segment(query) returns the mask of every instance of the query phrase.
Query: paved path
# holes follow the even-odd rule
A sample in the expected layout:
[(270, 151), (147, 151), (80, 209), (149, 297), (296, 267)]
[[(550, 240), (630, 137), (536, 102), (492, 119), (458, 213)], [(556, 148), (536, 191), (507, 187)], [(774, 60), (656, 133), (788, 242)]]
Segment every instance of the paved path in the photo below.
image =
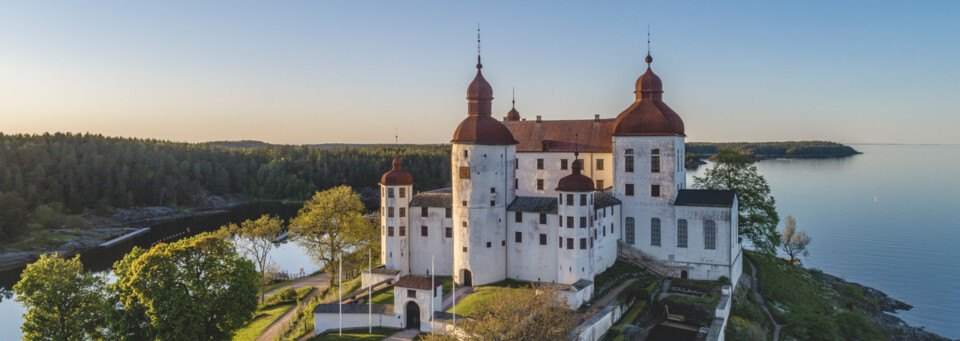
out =
[(610, 291), (593, 303), (592, 307), (596, 307), (600, 308), (605, 307), (609, 303), (615, 299), (618, 294), (628, 286), (632, 284), (638, 280), (636, 278), (632, 278), (627, 280), (623, 283)]
[(384, 341), (412, 341), (419, 333), (419, 331), (414, 329), (408, 329), (394, 334), (384, 339)]
[[(461, 301), (468, 296), (473, 292), (473, 287), (467, 286), (461, 286), (456, 288), (456, 292), (455, 293), (457, 297), (457, 302)], [(442, 307), (441, 311), (447, 311), (453, 307), (453, 294), (447, 294), (442, 300)]]
[[(285, 286), (268, 292), (266, 295), (268, 297), (280, 289), (288, 287), (296, 288), (309, 287), (314, 287), (315, 289), (303, 299), (301, 300), (301, 304), (305, 304), (311, 300), (329, 285), (327, 273), (300, 278)], [(290, 323), (294, 322), (297, 307), (296, 306), (286, 312), (279, 318), (268, 326), (260, 336), (255, 341), (271, 341), (278, 337), (284, 327)]]
[(756, 276), (756, 266), (748, 259), (745, 257), (743, 258), (750, 264), (752, 271), (752, 291), (755, 297), (760, 303), (761, 306), (775, 327), (775, 331), (773, 341), (778, 341), (781, 330), (784, 325), (778, 324), (766, 306), (764, 298), (760, 295), (757, 289), (759, 285), (758, 280)]

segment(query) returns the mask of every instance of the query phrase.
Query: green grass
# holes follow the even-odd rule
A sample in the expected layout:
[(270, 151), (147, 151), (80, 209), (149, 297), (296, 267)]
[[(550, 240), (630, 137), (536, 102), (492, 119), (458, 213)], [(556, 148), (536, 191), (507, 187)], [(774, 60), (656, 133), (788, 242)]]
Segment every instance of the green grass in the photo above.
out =
[(392, 286), (387, 289), (382, 290), (374, 293), (370, 303), (374, 304), (387, 304), (391, 305), (394, 304), (394, 289)]
[(373, 327), (373, 334), (369, 333), (367, 328), (352, 330), (343, 330), (343, 336), (340, 336), (336, 331), (315, 336), (309, 340), (311, 341), (323, 341), (346, 340), (379, 341), (402, 330), (396, 329), (380, 327)]
[(293, 308), (295, 304), (293, 303), (267, 306), (261, 306), (254, 315), (255, 316), (251, 323), (248, 324), (239, 330), (237, 332), (233, 339), (235, 341), (243, 341), (254, 340), (265, 331), (268, 326), (289, 310)]
[(290, 284), (295, 280), (286, 280), (288, 281), (277, 282), (266, 286), (264, 290), (264, 293), (270, 292), (270, 291), (281, 288)]
[[(474, 292), (457, 303), (456, 308), (457, 315), (466, 316), (472, 316), (473, 311), (478, 304), (490, 300), (496, 292), (526, 287), (531, 284), (508, 280), (486, 286), (479, 286), (474, 288)], [(453, 307), (446, 312), (453, 313)]]

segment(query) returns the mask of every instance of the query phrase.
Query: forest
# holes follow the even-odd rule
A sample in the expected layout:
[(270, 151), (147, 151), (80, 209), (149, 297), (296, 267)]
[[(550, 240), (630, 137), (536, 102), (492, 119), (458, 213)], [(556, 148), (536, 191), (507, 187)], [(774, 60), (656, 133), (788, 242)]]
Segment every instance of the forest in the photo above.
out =
[(778, 158), (782, 157), (791, 158), (822, 158), (851, 156), (860, 153), (853, 148), (839, 143), (823, 141), (795, 141), (791, 142), (740, 142), (724, 143), (690, 142), (686, 143), (686, 153), (704, 156), (717, 154), (721, 150), (732, 150), (757, 159)]
[(373, 145), (354, 147), (311, 148), (307, 146), (265, 145), (258, 148), (235, 148), (212, 143), (182, 143), (148, 139), (106, 137), (93, 134), (56, 133), (37, 135), (0, 135), (0, 236), (5, 243), (16, 239), (30, 228), (77, 228), (84, 223), (74, 215), (84, 213), (109, 213), (112, 209), (142, 206), (192, 206), (200, 195), (240, 194), (252, 199), (282, 199), (307, 200), (317, 191), (344, 184), (360, 189), (375, 187), (383, 173), (389, 170), (395, 149), (399, 149), (404, 168), (416, 178), (415, 191), (445, 187), (449, 182), (449, 145)]

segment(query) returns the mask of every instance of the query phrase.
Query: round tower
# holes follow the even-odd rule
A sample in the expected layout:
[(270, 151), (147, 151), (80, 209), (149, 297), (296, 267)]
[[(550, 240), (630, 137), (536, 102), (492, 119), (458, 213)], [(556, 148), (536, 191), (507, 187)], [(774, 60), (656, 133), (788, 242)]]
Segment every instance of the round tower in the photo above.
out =
[(492, 117), (491, 106), (493, 98), (491, 85), (484, 79), (481, 71), (482, 67), (478, 55), (477, 74), (467, 90), (468, 115), (457, 128), (453, 138), (451, 151), (454, 245), (454, 279), (461, 285), (476, 285), (496, 282), (506, 278), (506, 208), (515, 196), (513, 181), (515, 175), (516, 141), (508, 129), (500, 122)]
[(661, 80), (651, 69), (652, 57), (648, 54), (645, 59), (648, 68), (638, 79), (635, 88), (635, 102), (615, 119), (613, 135), (614, 193), (623, 203), (622, 221), (624, 242), (638, 246), (649, 245), (649, 231), (651, 220), (655, 218), (664, 221), (673, 221), (671, 206), (679, 190), (686, 187), (686, 173), (684, 165), (684, 124), (679, 115), (662, 101), (663, 90)]
[(561, 239), (561, 246), (558, 250), (558, 282), (565, 284), (571, 284), (581, 279), (592, 280), (594, 275), (593, 262), (594, 241), (592, 237), (595, 229), (593, 213), (594, 187), (592, 180), (581, 173), (582, 163), (575, 153), (575, 159), (572, 166), (572, 173), (560, 179), (556, 189), (558, 193), (558, 213), (561, 225), (559, 235)]
[(392, 162), (392, 169), (384, 174), (381, 179), (381, 260), (387, 269), (399, 270), (403, 276), (410, 273), (409, 226), (409, 205), (412, 194), (413, 179), (411, 174), (403, 170), (398, 151), (395, 151), (395, 157)]

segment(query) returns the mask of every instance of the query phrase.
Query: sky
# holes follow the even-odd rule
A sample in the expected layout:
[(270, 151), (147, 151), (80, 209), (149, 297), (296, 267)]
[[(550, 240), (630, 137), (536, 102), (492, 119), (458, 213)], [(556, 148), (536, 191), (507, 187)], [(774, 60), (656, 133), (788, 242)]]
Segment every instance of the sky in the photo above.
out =
[(758, 141), (827, 140), (845, 143), (960, 143), (960, 1), (893, 2), (815, 1), (493, 1), (293, 1), (271, 2), (213, 1), (100, 1), (96, 2), (4, 1), (0, 3), (0, 133), (83, 132), (181, 141), (250, 140), (292, 144), (333, 143), (391, 143), (396, 133), (401, 143), (447, 143), (466, 112), (465, 90), (475, 74), (477, 24), (482, 28), (483, 73), (494, 89), (494, 116), (503, 117), (510, 108), (511, 89), (516, 88), (516, 107), (524, 118), (565, 119), (613, 118), (632, 103), (635, 79), (645, 70), (647, 26), (652, 34), (653, 69), (664, 82), (664, 100), (684, 119), (688, 141)]

